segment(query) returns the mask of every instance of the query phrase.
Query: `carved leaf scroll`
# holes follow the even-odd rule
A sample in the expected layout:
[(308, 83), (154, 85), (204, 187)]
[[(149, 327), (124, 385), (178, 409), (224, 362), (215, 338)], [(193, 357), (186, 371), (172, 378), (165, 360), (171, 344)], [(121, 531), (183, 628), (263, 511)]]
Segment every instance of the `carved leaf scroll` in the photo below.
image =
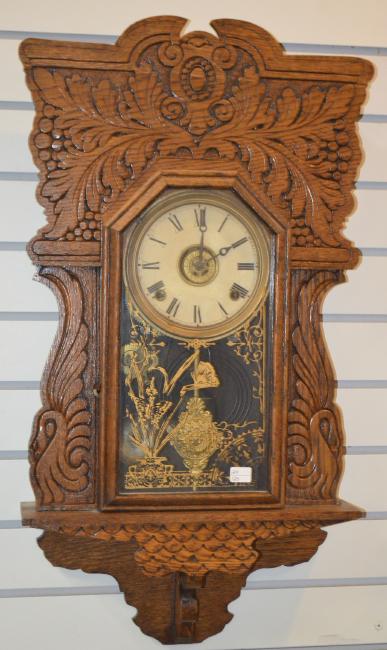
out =
[(87, 322), (87, 310), (85, 292), (92, 290), (95, 272), (91, 270), (81, 270), (81, 278), (74, 272), (48, 268), (41, 271), (41, 280), (52, 288), (58, 299), (63, 314), (55, 342), (46, 368), (41, 391), (43, 406), (35, 417), (30, 447), (31, 478), (38, 502), (42, 506), (52, 506), (64, 503), (68, 504), (91, 503), (94, 498), (94, 489), (92, 479), (94, 443), (90, 396), (93, 374), (88, 367), (92, 362), (93, 355), (91, 350), (95, 343), (92, 336), (92, 329)]
[[(136, 70), (136, 75), (128, 78), (127, 88), (116, 87), (109, 79), (104, 79), (94, 86), (90, 79), (77, 74), (65, 78), (60, 73), (38, 68), (34, 74), (34, 81), (39, 88), (43, 99), (51, 108), (53, 120), (44, 122), (47, 138), (52, 137), (51, 147), (57, 154), (41, 191), (43, 196), (55, 205), (54, 218), (45, 229), (51, 238), (61, 237), (67, 233), (70, 241), (79, 237), (85, 239), (85, 218), (91, 212), (95, 220), (100, 221), (107, 204), (114, 201), (142, 171), (157, 149), (157, 143), (172, 136), (177, 127), (167, 125), (158, 109), (165, 96), (156, 75), (148, 65)], [(73, 230), (77, 224), (74, 217), (78, 219), (80, 230), (79, 236)], [(38, 135), (35, 141), (39, 148)], [(77, 208), (74, 214), (74, 204)]]
[(295, 391), (288, 417), (288, 451), (289, 455), (288, 478), (288, 496), (299, 501), (318, 500), (334, 500), (341, 470), (343, 447), (343, 439), (339, 414), (334, 403), (334, 377), (321, 330), (319, 314), (321, 302), (329, 288), (341, 279), (337, 272), (317, 272), (306, 278), (301, 277), (297, 300), (297, 323), (293, 331), (292, 338), (294, 349), (292, 360)]
[(306, 223), (323, 243), (336, 247), (342, 239), (334, 229), (332, 213), (344, 203), (340, 172), (346, 172), (352, 153), (348, 145), (349, 139), (343, 119), (349, 109), (354, 92), (353, 85), (344, 85), (339, 88), (333, 86), (323, 90), (314, 86), (298, 96), (291, 87), (286, 87), (275, 101), (267, 91), (267, 84), (261, 80), (258, 71), (249, 66), (238, 81), (229, 100), (235, 110), (233, 118), (204, 139), (200, 147), (202, 151), (209, 146), (217, 149), (222, 157), (233, 158), (239, 154), (248, 168), (253, 182), (264, 186), (265, 192), (276, 207), (289, 210), (289, 214), (292, 219), (303, 217)]

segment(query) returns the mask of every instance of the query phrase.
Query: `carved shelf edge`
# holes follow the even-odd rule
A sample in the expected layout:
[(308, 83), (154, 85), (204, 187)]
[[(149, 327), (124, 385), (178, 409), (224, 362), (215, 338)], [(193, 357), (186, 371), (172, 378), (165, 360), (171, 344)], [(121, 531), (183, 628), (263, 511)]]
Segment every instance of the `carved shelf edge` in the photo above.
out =
[[(48, 528), (52, 525), (68, 525), (73, 527), (79, 524), (99, 524), (104, 525), (133, 524), (139, 521), (145, 524), (166, 524), (176, 522), (177, 518), (181, 523), (193, 523), (193, 511), (178, 511), (178, 517), (175, 511), (149, 511), (121, 512), (117, 511), (109, 512), (103, 512), (95, 510), (61, 511), (43, 511), (36, 509), (34, 502), (22, 502), (21, 507), (23, 525), (38, 528)], [(323, 526), (362, 518), (366, 514), (364, 510), (346, 501), (338, 499), (334, 504), (287, 505), (285, 509), (265, 509), (200, 511), (200, 521), (204, 523), (215, 522), (235, 522), (236, 518), (244, 522), (285, 520), (289, 521), (300, 520), (319, 521)]]
[(257, 569), (296, 564), (308, 561), (315, 553), (327, 534), (321, 527), (362, 517), (365, 513), (349, 503), (340, 500), (336, 505), (304, 506), (289, 506), (286, 510), (201, 512), (199, 518), (193, 518), (192, 512), (173, 512), (107, 513), (93, 511), (63, 512), (36, 511), (34, 503), (22, 503), (23, 525), (44, 529), (39, 544), (52, 565), (94, 573), (107, 573), (116, 579), (127, 603), (137, 608), (138, 612), (133, 620), (143, 632), (165, 643), (183, 643), (200, 642), (210, 635), (220, 632), (233, 616), (228, 610), (228, 604), (239, 596), (249, 574)]
[[(288, 538), (300, 534), (308, 535), (323, 526), (359, 518), (364, 515), (361, 510), (344, 501), (335, 505), (307, 506), (290, 506), (285, 509), (203, 512), (196, 514), (189, 512), (137, 512), (125, 513), (121, 512), (77, 511), (68, 512), (37, 511), (34, 504), (22, 504), (23, 525), (82, 539), (87, 538), (108, 542), (131, 543), (135, 548), (134, 559), (145, 575), (160, 576), (178, 572), (188, 575), (204, 576), (210, 571), (243, 574), (252, 570), (260, 556), (256, 549), (257, 544), (272, 539)], [(287, 549), (283, 549), (285, 559)]]

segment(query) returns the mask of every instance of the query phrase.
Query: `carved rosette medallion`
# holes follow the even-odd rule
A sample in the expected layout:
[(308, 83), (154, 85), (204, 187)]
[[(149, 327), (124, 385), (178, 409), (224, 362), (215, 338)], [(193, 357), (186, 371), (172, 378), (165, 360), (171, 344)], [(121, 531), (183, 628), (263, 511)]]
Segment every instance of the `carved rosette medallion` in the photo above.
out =
[(171, 68), (169, 79), (170, 95), (162, 101), (161, 110), (163, 115), (188, 130), (193, 137), (193, 142), (205, 134), (212, 127), (223, 122), (228, 122), (234, 114), (234, 109), (231, 102), (225, 98), (227, 76), (226, 71), (235, 67), (237, 59), (237, 50), (233, 47), (222, 45), (215, 39), (203, 34), (192, 37), (187, 36), (180, 45), (165, 44), (158, 49), (158, 61), (165, 66)]

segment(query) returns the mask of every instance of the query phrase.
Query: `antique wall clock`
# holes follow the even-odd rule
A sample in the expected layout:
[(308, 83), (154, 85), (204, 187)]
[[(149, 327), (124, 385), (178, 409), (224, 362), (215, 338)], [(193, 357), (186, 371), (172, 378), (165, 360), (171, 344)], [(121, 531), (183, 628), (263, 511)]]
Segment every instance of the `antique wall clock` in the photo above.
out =
[(221, 630), (231, 617), (226, 605), (238, 596), (248, 574), (259, 568), (302, 563), (313, 555), (326, 536), (323, 526), (360, 517), (363, 511), (339, 499), (337, 490), (342, 471), (343, 437), (339, 410), (335, 403), (335, 381), (320, 325), (320, 305), (329, 288), (344, 280), (344, 270), (355, 267), (360, 253), (342, 235), (343, 222), (352, 209), (351, 193), (361, 156), (355, 125), (373, 68), (368, 62), (350, 57), (290, 56), (263, 28), (230, 19), (211, 23), (217, 35), (201, 32), (181, 34), (186, 20), (169, 16), (146, 19), (128, 28), (114, 46), (27, 39), (20, 50), (37, 113), (29, 145), (41, 175), (37, 196), (46, 211), (47, 223), (29, 243), (29, 255), (39, 267), (39, 278), (56, 293), (60, 310), (60, 325), (42, 380), (42, 407), (35, 418), (30, 446), (31, 479), (37, 502), (23, 505), (23, 524), (43, 529), (39, 544), (52, 564), (115, 576), (126, 598), (138, 611), (135, 621), (143, 631), (165, 643), (195, 642)]

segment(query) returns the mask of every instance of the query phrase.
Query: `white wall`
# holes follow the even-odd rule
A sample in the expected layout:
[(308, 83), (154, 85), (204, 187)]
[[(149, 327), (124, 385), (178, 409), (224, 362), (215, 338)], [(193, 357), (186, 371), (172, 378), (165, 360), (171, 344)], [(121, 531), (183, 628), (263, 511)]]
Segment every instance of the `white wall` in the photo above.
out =
[(43, 557), (35, 542), (37, 531), (19, 528), (19, 500), (31, 500), (26, 454), (31, 418), (39, 403), (38, 382), (56, 327), (56, 302), (48, 289), (31, 281), (33, 269), (24, 251), (24, 244), (44, 221), (42, 210), (34, 200), (36, 173), (26, 144), (33, 113), (17, 52), (20, 40), (28, 35), (110, 42), (131, 22), (149, 16), (164, 13), (191, 17), (190, 29), (207, 29), (211, 18), (227, 17), (249, 20), (267, 29), (292, 52), (360, 55), (372, 60), (377, 70), (360, 126), (366, 158), (357, 183), (357, 207), (346, 232), (365, 253), (360, 268), (348, 274), (350, 282), (333, 290), (325, 302), (325, 330), (339, 381), (338, 399), (343, 409), (347, 433), (348, 457), (340, 496), (367, 509), (368, 519), (329, 528), (328, 540), (308, 564), (253, 573), (241, 597), (229, 607), (237, 615), (222, 633), (197, 646), (207, 650), (319, 647), (336, 647), (387, 649), (387, 367), (387, 160), (387, 2), (383, 0), (238, 0), (179, 0), (143, 0), (136, 5), (125, 0), (97, 3), (92, 0), (67, 0), (61, 4), (40, 0), (15, 0), (3, 4), (0, 14), (0, 278), (0, 546), (0, 645), (7, 650), (65, 650), (89, 647), (95, 650), (154, 649), (159, 643), (142, 635), (131, 621), (134, 611), (125, 604), (112, 577), (53, 568)]

